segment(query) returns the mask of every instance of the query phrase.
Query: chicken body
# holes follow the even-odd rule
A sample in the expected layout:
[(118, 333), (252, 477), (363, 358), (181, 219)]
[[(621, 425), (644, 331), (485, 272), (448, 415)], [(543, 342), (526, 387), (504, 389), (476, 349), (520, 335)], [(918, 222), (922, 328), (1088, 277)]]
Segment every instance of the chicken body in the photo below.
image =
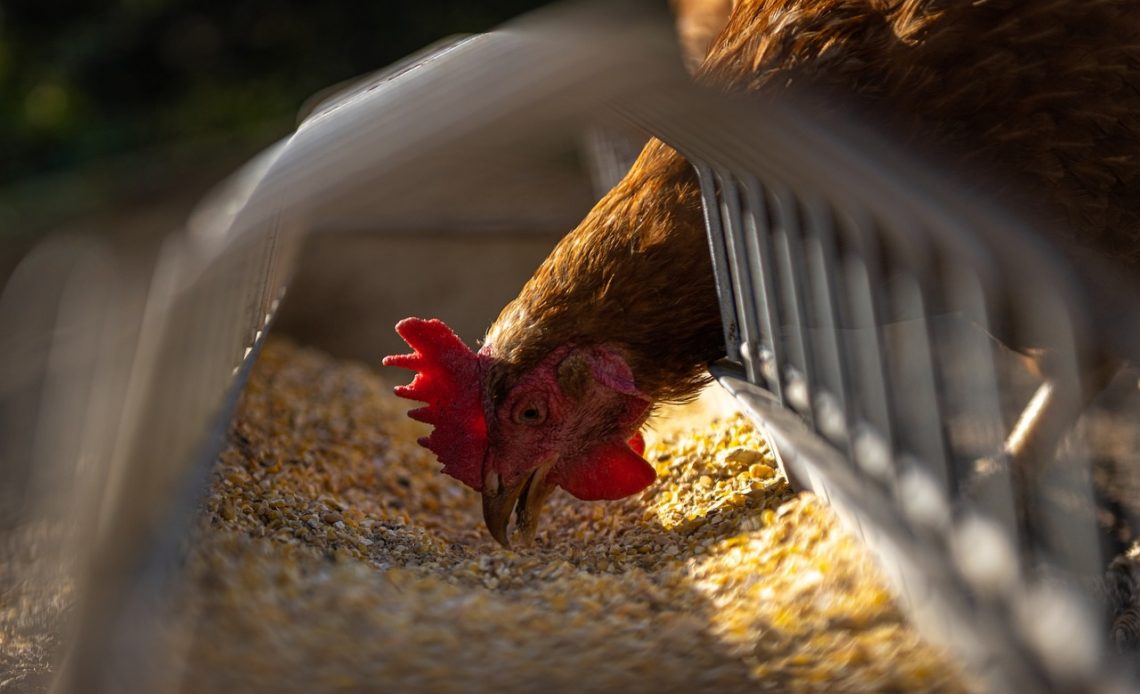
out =
[[(959, 161), (1008, 180), (1010, 189), (1031, 202), (1038, 218), (1051, 219), (1074, 240), (1104, 252), (1140, 271), (1140, 3), (1102, 0), (952, 2), (948, 0), (740, 0), (698, 74), (701, 80), (732, 91), (773, 91), (792, 83), (812, 85), (864, 108), (923, 150), (953, 152)], [(625, 179), (564, 239), (489, 330), (485, 341), (500, 360), (493, 383), (498, 392), (555, 346), (572, 342), (614, 342), (624, 346), (639, 386), (655, 399), (682, 400), (700, 387), (703, 364), (718, 351), (718, 315), (696, 177), (683, 158), (657, 140), (650, 142)]]
[[(881, 122), (918, 149), (943, 153), (1007, 182), (1037, 217), (1055, 221), (1068, 241), (1108, 253), (1140, 272), (1140, 2), (1115, 0), (738, 0), (696, 77), (726, 92), (769, 92), (804, 84)], [(704, 226), (697, 178), (687, 162), (663, 143), (652, 140), (627, 175), (556, 248), (489, 329), (480, 356), (484, 364), (479, 381), (489, 440), (481, 471), (494, 483), (482, 489), (493, 535), (505, 542), (505, 522), (517, 500), (524, 534), (533, 534), (533, 521), (555, 477), (605, 477), (605, 469), (581, 454), (593, 441), (624, 441), (637, 431), (654, 404), (689, 399), (708, 379), (706, 364), (724, 351), (719, 310)], [(620, 362), (627, 388), (611, 394), (604, 375)], [(538, 432), (550, 445), (539, 458), (517, 427)], [(532, 422), (519, 414), (536, 404), (542, 417)], [(563, 368), (562, 360), (577, 354), (576, 368)], [(606, 368), (590, 367), (602, 354)], [(583, 390), (583, 378), (597, 387)]]

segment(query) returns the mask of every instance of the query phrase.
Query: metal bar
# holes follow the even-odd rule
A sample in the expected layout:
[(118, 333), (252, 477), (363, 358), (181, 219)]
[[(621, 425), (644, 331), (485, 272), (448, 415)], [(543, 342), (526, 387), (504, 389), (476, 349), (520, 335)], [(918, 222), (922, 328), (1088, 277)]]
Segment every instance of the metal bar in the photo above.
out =
[(761, 341), (757, 348), (757, 360), (760, 372), (768, 388), (783, 404), (787, 405), (780, 373), (785, 358), (783, 345), (780, 335), (779, 303), (776, 297), (774, 270), (772, 266), (772, 232), (766, 196), (758, 178), (750, 176), (744, 179), (745, 204), (750, 213), (745, 216), (745, 239), (748, 256), (746, 264), (753, 279), (752, 284), (758, 309)]
[(813, 323), (816, 370), (820, 387), (812, 398), (818, 432), (843, 450), (848, 450), (850, 443), (849, 433), (852, 426), (852, 409), (847, 401), (851, 385), (847, 356), (840, 346), (839, 326), (845, 324), (842, 314), (843, 308), (839, 298), (838, 277), (840, 269), (837, 257), (832, 214), (824, 202), (816, 196), (804, 204), (805, 230), (803, 248), (808, 278), (808, 291)]
[(852, 356), (852, 404), (856, 412), (857, 422), (851, 434), (855, 463), (877, 483), (894, 487), (891, 468), (893, 453), (893, 420), (889, 401), (885, 355), (881, 343), (881, 309), (876, 284), (880, 274), (877, 261), (877, 251), (869, 241), (869, 222), (848, 217), (841, 227), (849, 236), (844, 244), (847, 251), (842, 260), (845, 294), (848, 300), (846, 313), (851, 317), (851, 329), (846, 332), (842, 350)]
[(724, 225), (725, 246), (732, 285), (739, 332), (740, 355), (749, 379), (756, 380), (760, 374), (756, 347), (760, 333), (757, 307), (747, 260), (746, 245), (741, 206), (742, 202), (739, 187), (732, 176), (723, 172), (715, 172), (715, 176), (720, 194), (721, 221)]
[(701, 188), (706, 227), (709, 239), (711, 260), (716, 281), (726, 348), (726, 354), (729, 359), (740, 362), (741, 358), (738, 340), (739, 332), (732, 281), (726, 246), (723, 221), (720, 216), (720, 207), (714, 175), (708, 166), (694, 162)]
[(813, 365), (810, 358), (812, 348), (807, 330), (808, 316), (804, 299), (805, 294), (801, 260), (803, 256), (799, 238), (800, 230), (797, 201), (790, 191), (782, 186), (768, 188), (772, 218), (773, 248), (775, 253), (776, 287), (785, 310), (780, 328), (787, 352), (787, 362), (781, 369), (787, 403), (808, 420), (814, 428), (814, 418), (811, 406), (811, 395), (814, 384)]

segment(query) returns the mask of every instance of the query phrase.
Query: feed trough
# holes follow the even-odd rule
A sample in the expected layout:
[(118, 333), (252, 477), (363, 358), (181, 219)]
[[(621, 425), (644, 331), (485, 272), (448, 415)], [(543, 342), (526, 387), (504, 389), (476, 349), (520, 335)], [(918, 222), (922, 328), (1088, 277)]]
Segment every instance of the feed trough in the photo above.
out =
[[(39, 522), (52, 539), (35, 541), (27, 576), (60, 572), (73, 577), (78, 600), (61, 631), (67, 643), (56, 685), (63, 691), (155, 690), (162, 614), (186, 549), (181, 545), (211, 483), (239, 395), (279, 313), (303, 301), (290, 286), (306, 272), (307, 238), (384, 232), (393, 249), (424, 234), (445, 232), (494, 241), (501, 234), (567, 229), (588, 205), (590, 184), (576, 158), (588, 159), (604, 187), (626, 145), (604, 134), (636, 132), (659, 137), (689, 157), (701, 180), (725, 331), (726, 357), (712, 372), (765, 432), (790, 480), (829, 501), (876, 553), (905, 605), (928, 637), (950, 644), (993, 690), (1114, 691), (1128, 686), (1127, 674), (1113, 654), (1098, 584), (1115, 550), (1101, 540), (1090, 443), (1074, 435), (1060, 453), (1068, 476), (1047, 473), (1027, 487), (1007, 468), (977, 464), (993, 454), (1034, 384), (990, 336), (1029, 336), (1053, 349), (1071, 380), (1094, 340), (1110, 341), (1118, 352), (1136, 354), (1135, 319), (1105, 332), (1103, 302), (1024, 219), (893, 146), (880, 132), (815, 111), (811, 99), (745, 104), (697, 88), (683, 75), (667, 24), (638, 13), (560, 8), (487, 35), (451, 41), (359, 83), (315, 106), (292, 135), (262, 154), (212, 193), (183, 228), (172, 229), (141, 271), (110, 245), (83, 238), (48, 238), (21, 259), (0, 295), (0, 321), (4, 326), (2, 514), (11, 529)], [(1027, 530), (1018, 511), (1029, 505), (1035, 521)], [(344, 514), (326, 510), (332, 529)], [(354, 320), (344, 333), (366, 329)]]

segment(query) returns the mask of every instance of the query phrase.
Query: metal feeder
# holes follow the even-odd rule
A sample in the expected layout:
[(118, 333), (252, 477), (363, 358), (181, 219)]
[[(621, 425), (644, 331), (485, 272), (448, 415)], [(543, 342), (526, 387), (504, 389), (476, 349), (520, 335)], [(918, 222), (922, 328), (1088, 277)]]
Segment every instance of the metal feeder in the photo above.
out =
[[(789, 478), (828, 500), (875, 552), (924, 633), (959, 650), (996, 691), (1124, 691), (1130, 683), (1112, 654), (1101, 609), (1090, 588), (1110, 560), (1100, 546), (1088, 474), (1077, 474), (1024, 489), (1000, 469), (978, 485), (978, 460), (997, 451), (1025, 388), (987, 333), (1049, 346), (1075, 381), (1081, 358), (1099, 340), (1126, 354), (1140, 354), (1136, 314), (1106, 331), (1098, 297), (1026, 221), (899, 149), (874, 130), (818, 113), (807, 99), (738, 103), (692, 85), (682, 73), (667, 22), (622, 8), (556, 8), (492, 34), (447, 43), (317, 104), (293, 135), (265, 152), (212, 194), (183, 228), (173, 229), (141, 272), (110, 245), (83, 238), (48, 238), (23, 257), (0, 293), (0, 423), (0, 511), (9, 528), (44, 519), (63, 528), (32, 571), (67, 571), (78, 578), (79, 607), (64, 629), (70, 645), (57, 691), (148, 691), (147, 653), (188, 518), (200, 497), (244, 378), (277, 313), (306, 235), (355, 228), (419, 229), (566, 228), (575, 204), (551, 211), (534, 192), (535, 170), (565, 183), (559, 163), (581, 143), (602, 179), (616, 175), (625, 145), (598, 135), (635, 126), (684, 152), (699, 172), (725, 328), (726, 357), (712, 372), (769, 434)], [(1060, 496), (1076, 499), (1082, 512), (1042, 503), (1031, 535), (1017, 523), (1016, 504)], [(1085, 448), (1075, 439), (1061, 453), (1070, 469), (1089, 470)]]

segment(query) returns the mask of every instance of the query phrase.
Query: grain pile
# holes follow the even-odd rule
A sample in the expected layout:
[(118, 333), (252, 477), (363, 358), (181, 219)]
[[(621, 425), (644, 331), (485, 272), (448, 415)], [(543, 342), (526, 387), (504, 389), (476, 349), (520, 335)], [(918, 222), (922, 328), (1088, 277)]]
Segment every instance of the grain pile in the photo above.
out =
[(59, 523), (35, 521), (17, 527), (0, 529), (0, 692), (7, 694), (29, 694), (47, 691), (63, 650), (61, 633), (73, 603), (73, 585), (69, 574), (60, 564), (57, 548), (68, 540)]
[(775, 473), (765, 444), (739, 416), (686, 433), (646, 437), (659, 480), (642, 494), (616, 503), (583, 503), (558, 492), (550, 501), (534, 547), (511, 552), (497, 546), (482, 527), (479, 496), (438, 471), (434, 458), (414, 442), (423, 431), (371, 370), (271, 340), (253, 371), (193, 538), (169, 633), (170, 651), (179, 657), (166, 674), (183, 691), (642, 691), (868, 690), (959, 691), (961, 676), (905, 625), (861, 548), (838, 529), (829, 512), (808, 496), (795, 496)]

